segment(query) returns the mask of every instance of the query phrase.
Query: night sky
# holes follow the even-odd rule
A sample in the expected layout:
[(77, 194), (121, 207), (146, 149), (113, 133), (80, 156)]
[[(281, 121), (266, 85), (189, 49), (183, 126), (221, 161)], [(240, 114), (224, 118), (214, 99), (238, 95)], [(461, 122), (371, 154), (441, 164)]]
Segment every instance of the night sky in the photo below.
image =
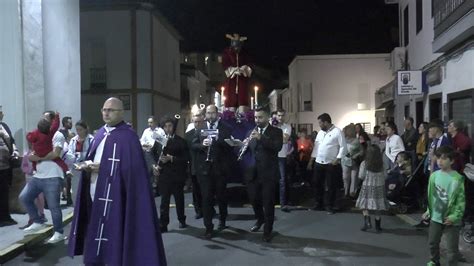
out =
[(205, 52), (210, 51), (221, 52), (229, 43), (224, 34), (236, 32), (248, 37), (244, 47), (257, 63), (274, 70), (280, 69), (284, 71), (295, 55), (312, 54), (376, 53), (383, 53), (390, 52), (398, 43), (398, 10), (397, 5), (386, 5), (383, 0), (235, 0), (231, 1), (213, 0), (157, 0), (159, 9), (168, 20), (175, 26), (184, 38), (181, 44), (181, 50), (187, 52), (194, 51)]

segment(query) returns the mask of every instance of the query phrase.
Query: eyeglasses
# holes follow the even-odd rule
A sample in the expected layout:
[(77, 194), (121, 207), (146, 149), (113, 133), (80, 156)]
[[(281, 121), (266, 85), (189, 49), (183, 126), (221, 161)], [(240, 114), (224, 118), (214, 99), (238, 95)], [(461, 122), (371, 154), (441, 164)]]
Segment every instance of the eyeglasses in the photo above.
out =
[(107, 108), (103, 108), (102, 107), (101, 112), (106, 113), (121, 111), (124, 109), (119, 109)]

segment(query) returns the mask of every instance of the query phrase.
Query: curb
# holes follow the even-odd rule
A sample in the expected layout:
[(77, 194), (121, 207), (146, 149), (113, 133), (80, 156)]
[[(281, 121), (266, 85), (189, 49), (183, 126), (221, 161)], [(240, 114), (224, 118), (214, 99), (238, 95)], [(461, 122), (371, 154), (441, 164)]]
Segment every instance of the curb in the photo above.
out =
[[(17, 256), (28, 248), (43, 241), (47, 238), (52, 235), (53, 231), (53, 227), (52, 225), (45, 228), (38, 232), (40, 233), (25, 236), (24, 238), (14, 243), (8, 247), (0, 251), (0, 264), (3, 264)], [(70, 213), (63, 216), (63, 224), (65, 225), (71, 222), (73, 216), (73, 212)]]

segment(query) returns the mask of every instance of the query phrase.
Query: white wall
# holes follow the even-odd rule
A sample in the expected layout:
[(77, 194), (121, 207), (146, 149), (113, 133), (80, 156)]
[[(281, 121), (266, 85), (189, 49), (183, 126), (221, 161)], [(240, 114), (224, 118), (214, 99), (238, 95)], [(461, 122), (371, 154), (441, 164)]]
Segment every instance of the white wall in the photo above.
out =
[(71, 116), (75, 122), (80, 118), (81, 114), (80, 91), (81, 86), (80, 59), (79, 24), (79, 0), (70, 0), (66, 1), (58, 0), (42, 0), (43, 18), (44, 77), (45, 87), (45, 108), (49, 110), (56, 110), (60, 112), (62, 116)]
[(179, 42), (161, 23), (155, 16), (153, 19), (153, 42), (154, 50), (153, 54), (154, 70), (154, 89), (175, 98), (180, 99), (180, 73), (179, 69), (180, 63)]
[(25, 133), (35, 128), (37, 122), (45, 109), (58, 110), (63, 115), (79, 116), (81, 104), (79, 94), (80, 90), (79, 53), (79, 0), (64, 1), (56, 0), (45, 0), (41, 1), (31, 0), (5, 0), (0, 2), (0, 29), (2, 33), (0, 39), (0, 84), (0, 102), (5, 113), (5, 121), (10, 125), (20, 149), (24, 148)]
[[(303, 86), (311, 81), (313, 88), (313, 96), (312, 100), (313, 108), (313, 112), (298, 112), (298, 123), (312, 123), (314, 129), (319, 129), (317, 118), (321, 113), (327, 113), (331, 115), (334, 124), (339, 127), (343, 127), (349, 123), (368, 122), (373, 126), (375, 122), (375, 101), (374, 96), (375, 90), (389, 82), (392, 77), (389, 68), (389, 54), (378, 54), (374, 55), (348, 55), (326, 56), (297, 56), (290, 66), (290, 89), (292, 93), (295, 112), (298, 108), (297, 85), (298, 81)], [(366, 99), (368, 110), (360, 111), (357, 110), (357, 105), (361, 97), (360, 93), (365, 93), (363, 99)]]
[(22, 142), (24, 135), (25, 120), (24, 115), (23, 86), (23, 72), (22, 51), (23, 45), (21, 33), (20, 17), (18, 5), (18, 1), (14, 0), (6, 0), (0, 2), (0, 36), (0, 85), (0, 105), (5, 116), (3, 121), (7, 123), (18, 142)]
[[(409, 11), (409, 42), (406, 47), (408, 55), (408, 63), (411, 70), (421, 70), (428, 64), (443, 54), (440, 53), (432, 53), (432, 43), (434, 39), (434, 20), (431, 16), (431, 0), (423, 0), (423, 25), (421, 31), (417, 33), (416, 30), (416, 1), (406, 0), (399, 0), (399, 12), (400, 16), (403, 16), (403, 11), (408, 4)], [(427, 98), (422, 95), (414, 95), (412, 96), (397, 96), (395, 100), (396, 107), (395, 118), (395, 122), (400, 128), (403, 124), (404, 118), (404, 107), (409, 104), (410, 110), (410, 115), (415, 118), (416, 102)], [(429, 107), (425, 100), (424, 122), (429, 120)], [(400, 36), (403, 36), (403, 17), (399, 17), (402, 24), (399, 28), (400, 32)], [(415, 122), (419, 124), (420, 120)]]

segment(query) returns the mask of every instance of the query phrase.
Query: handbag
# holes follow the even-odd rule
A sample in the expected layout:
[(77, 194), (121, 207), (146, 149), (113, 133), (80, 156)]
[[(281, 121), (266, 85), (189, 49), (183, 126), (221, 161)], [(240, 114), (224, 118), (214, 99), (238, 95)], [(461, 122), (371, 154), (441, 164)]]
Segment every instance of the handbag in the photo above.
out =
[(1, 137), (3, 141), (6, 145), (9, 151), (10, 156), (9, 161), (10, 168), (20, 168), (21, 166), (21, 158), (17, 156), (13, 156), (10, 154), (13, 154), (13, 149), (12, 145), (8, 145), (8, 143), (5, 139), (4, 137)]

